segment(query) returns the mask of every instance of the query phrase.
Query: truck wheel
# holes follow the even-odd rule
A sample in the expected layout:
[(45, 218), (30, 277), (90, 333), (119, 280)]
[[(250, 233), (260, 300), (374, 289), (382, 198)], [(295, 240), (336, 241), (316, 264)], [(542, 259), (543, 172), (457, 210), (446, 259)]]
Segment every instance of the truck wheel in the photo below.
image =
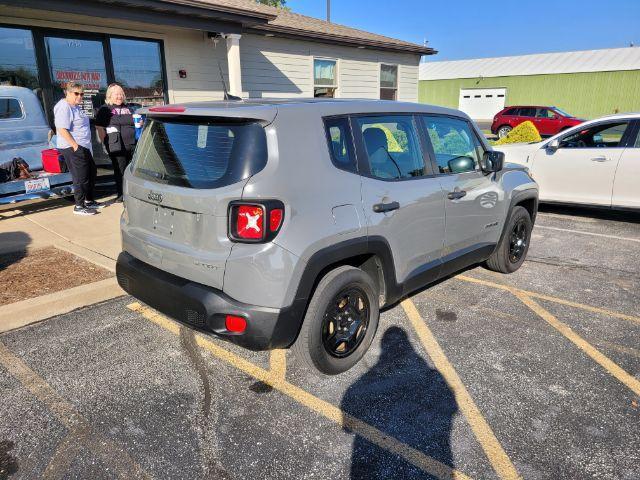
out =
[(531, 234), (533, 226), (529, 213), (523, 206), (516, 206), (512, 211), (501, 239), (496, 249), (486, 262), (486, 267), (491, 270), (507, 274), (514, 272), (519, 269), (526, 257), (530, 242)]
[(319, 283), (309, 304), (298, 338), (293, 346), (294, 354), (308, 365), (325, 374), (334, 375), (348, 370), (360, 360), (369, 348), (378, 326), (379, 312), (377, 289), (374, 282), (369, 275), (360, 269), (350, 266), (340, 266), (326, 274)]
[(507, 135), (512, 129), (512, 127), (508, 125), (504, 125), (500, 127), (497, 132), (498, 137), (501, 139), (507, 136)]

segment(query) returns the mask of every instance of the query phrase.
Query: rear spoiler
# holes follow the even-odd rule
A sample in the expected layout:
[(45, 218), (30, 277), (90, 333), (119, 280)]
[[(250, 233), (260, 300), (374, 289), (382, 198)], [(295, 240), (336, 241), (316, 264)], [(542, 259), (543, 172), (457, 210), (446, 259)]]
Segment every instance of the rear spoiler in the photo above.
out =
[(273, 105), (247, 104), (240, 101), (228, 102), (212, 102), (208, 104), (182, 104), (139, 108), (136, 112), (147, 116), (163, 118), (187, 117), (226, 119), (257, 121), (261, 123), (265, 126), (273, 122), (277, 114), (277, 107)]

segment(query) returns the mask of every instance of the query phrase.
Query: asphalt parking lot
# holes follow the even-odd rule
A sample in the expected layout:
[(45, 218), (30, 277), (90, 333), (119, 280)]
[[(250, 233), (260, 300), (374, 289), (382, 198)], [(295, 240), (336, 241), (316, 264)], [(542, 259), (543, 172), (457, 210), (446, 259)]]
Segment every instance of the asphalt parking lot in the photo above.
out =
[(360, 364), (339, 377), (319, 377), (308, 371), (287, 351), (253, 353), (189, 331), (126, 296), (0, 335), (0, 463), (13, 478), (170, 478), (252, 479), (263, 478), (413, 478), (640, 479), (640, 216), (545, 207), (538, 218), (527, 263), (516, 273), (505, 277), (478, 267), (459, 274), (415, 295), (383, 313), (374, 345)]

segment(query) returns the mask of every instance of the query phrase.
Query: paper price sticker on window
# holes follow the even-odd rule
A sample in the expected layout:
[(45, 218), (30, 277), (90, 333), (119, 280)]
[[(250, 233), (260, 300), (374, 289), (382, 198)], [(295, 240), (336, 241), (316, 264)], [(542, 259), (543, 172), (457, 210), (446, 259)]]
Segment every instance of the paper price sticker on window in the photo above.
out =
[(208, 125), (199, 125), (198, 128), (197, 147), (200, 148), (206, 148), (207, 143), (208, 129)]

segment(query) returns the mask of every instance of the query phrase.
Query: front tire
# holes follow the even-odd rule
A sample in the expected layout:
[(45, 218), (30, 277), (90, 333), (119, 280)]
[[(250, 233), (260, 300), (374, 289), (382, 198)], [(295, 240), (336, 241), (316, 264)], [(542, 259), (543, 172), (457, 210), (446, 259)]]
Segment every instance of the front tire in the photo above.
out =
[(530, 242), (533, 225), (529, 212), (523, 206), (516, 206), (512, 211), (501, 239), (496, 249), (486, 262), (486, 267), (491, 270), (507, 274), (512, 273), (519, 269), (526, 257)]
[(327, 375), (335, 375), (346, 371), (356, 364), (364, 355), (370, 346), (378, 326), (379, 316), (378, 298), (376, 285), (369, 275), (360, 269), (350, 266), (340, 266), (326, 274), (319, 283), (309, 304), (298, 338), (292, 348), (295, 355), (308, 365)]

